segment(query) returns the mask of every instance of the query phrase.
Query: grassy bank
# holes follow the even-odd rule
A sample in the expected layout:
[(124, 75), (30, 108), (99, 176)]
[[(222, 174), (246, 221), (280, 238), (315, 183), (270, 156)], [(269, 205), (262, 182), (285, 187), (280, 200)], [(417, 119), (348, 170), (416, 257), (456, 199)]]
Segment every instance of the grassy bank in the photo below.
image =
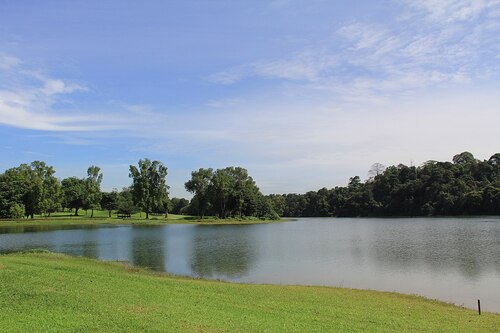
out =
[(76, 225), (99, 224), (149, 224), (153, 225), (164, 224), (252, 224), (285, 221), (284, 219), (276, 221), (263, 220), (252, 217), (250, 218), (236, 219), (229, 218), (224, 220), (211, 217), (200, 219), (195, 216), (169, 214), (167, 218), (163, 215), (157, 216), (153, 215), (147, 220), (144, 213), (138, 213), (134, 214), (129, 218), (118, 218), (114, 213), (110, 218), (107, 211), (99, 211), (95, 210), (93, 218), (90, 218), (90, 211), (85, 215), (84, 211), (79, 216), (75, 216), (67, 212), (54, 213), (49, 217), (37, 216), (33, 219), (10, 219), (0, 220), (0, 227), (5, 226), (22, 226), (45, 225)]
[(390, 293), (321, 287), (279, 286), (237, 284), (166, 276), (117, 263), (108, 263), (87, 259), (47, 253), (0, 255), (0, 326), (3, 332), (48, 332), (67, 331), (90, 332), (137, 332), (141, 331), (170, 332), (497, 332), (500, 327), (500, 315), (486, 313), (480, 316), (473, 311), (418, 297)]

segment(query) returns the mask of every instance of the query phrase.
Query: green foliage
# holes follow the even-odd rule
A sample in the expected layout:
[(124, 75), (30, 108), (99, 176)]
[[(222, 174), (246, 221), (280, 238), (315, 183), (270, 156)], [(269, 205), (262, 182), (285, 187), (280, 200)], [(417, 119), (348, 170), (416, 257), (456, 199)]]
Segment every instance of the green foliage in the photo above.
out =
[(170, 201), (171, 206), (169, 211), (173, 214), (183, 214), (185, 210), (189, 205), (189, 200), (182, 198), (172, 198)]
[(117, 212), (118, 214), (127, 215), (131, 215), (136, 213), (140, 211), (140, 209), (134, 204), (132, 189), (130, 188), (125, 188), (118, 194), (117, 201)]
[(143, 210), (146, 214), (146, 218), (149, 218), (149, 214), (153, 212), (168, 213), (168, 187), (166, 183), (167, 167), (158, 161), (150, 161), (148, 158), (143, 160), (139, 160), (138, 167), (130, 165), (130, 172), (129, 176), (133, 179), (132, 192), (135, 205)]
[(118, 209), (119, 197), (119, 193), (115, 190), (111, 192), (103, 192), (101, 198), (100, 204), (101, 208), (107, 210), (108, 212), (109, 217), (111, 217), (112, 211)]
[(312, 191), (303, 195), (293, 194), (282, 195), (285, 205), (282, 215), (286, 217), (315, 216), (415, 216), (448, 215), (474, 215), (483, 214), (500, 215), (500, 154), (496, 153), (486, 161), (477, 161), (469, 151), (453, 156), (453, 163), (447, 162), (428, 161), (421, 167), (401, 165), (385, 168), (381, 165), (375, 164), (369, 173), (372, 177), (367, 181), (363, 183), (358, 176), (352, 177), (346, 187), (337, 187), (329, 190), (324, 188), (316, 192)]
[(36, 214), (49, 214), (60, 208), (60, 183), (54, 175), (55, 172), (53, 168), (40, 161), (35, 161), (30, 164), (22, 164), (18, 167), (6, 170), (0, 177), (0, 217), (12, 217), (11, 213), (16, 213), (20, 210), (14, 208), (16, 205), (24, 207), (24, 215), (33, 217)]
[(208, 208), (209, 202), (212, 195), (212, 185), (213, 171), (211, 168), (207, 169), (201, 168), (197, 171), (193, 171), (191, 174), (191, 179), (185, 183), (186, 190), (194, 194), (194, 199), (192, 202), (193, 208), (196, 209), (200, 218), (203, 218)]
[(64, 201), (64, 207), (76, 210), (75, 211), (75, 216), (78, 216), (78, 210), (84, 206), (86, 197), (86, 184), (85, 180), (74, 177), (70, 177), (65, 179), (61, 181)]
[(9, 217), (14, 218), (22, 218), (25, 214), (25, 209), (23, 205), (21, 204), (15, 203), (11, 203), (9, 210)]
[(275, 210), (271, 200), (263, 196), (253, 179), (249, 175), (246, 169), (239, 167), (226, 167), (228, 168), (214, 170), (201, 168), (197, 171), (193, 171), (191, 179), (185, 183), (186, 190), (194, 194), (190, 206), (186, 211), (197, 214), (202, 218), (208, 212), (214, 214), (217, 218), (224, 219), (228, 217), (236, 217), (241, 219), (246, 216), (254, 216), (266, 219), (276, 219), (278, 215)]
[(96, 166), (90, 166), (87, 171), (87, 177), (84, 181), (85, 186), (84, 193), (84, 209), (92, 209), (91, 218), (93, 217), (94, 209), (100, 209), (100, 203), (102, 195), (101, 193), (100, 186), (103, 176), (100, 172), (100, 168)]

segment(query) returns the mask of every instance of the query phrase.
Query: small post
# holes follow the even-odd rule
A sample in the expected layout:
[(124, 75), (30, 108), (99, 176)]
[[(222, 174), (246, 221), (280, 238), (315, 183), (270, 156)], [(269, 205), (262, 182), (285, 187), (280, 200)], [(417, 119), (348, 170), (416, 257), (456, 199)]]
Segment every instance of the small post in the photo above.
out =
[(477, 300), (478, 306), (478, 314), (481, 315), (481, 308), (480, 299)]

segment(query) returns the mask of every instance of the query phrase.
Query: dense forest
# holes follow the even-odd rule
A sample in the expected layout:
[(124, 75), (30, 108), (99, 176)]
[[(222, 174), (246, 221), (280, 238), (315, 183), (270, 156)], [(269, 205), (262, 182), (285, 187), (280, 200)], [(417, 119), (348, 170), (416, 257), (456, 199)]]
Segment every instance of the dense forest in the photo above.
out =
[(91, 218), (95, 209), (107, 210), (110, 215), (129, 216), (137, 212), (144, 212), (147, 218), (152, 214), (161, 215), (170, 213), (224, 218), (237, 218), (256, 217), (264, 219), (276, 219), (280, 216), (286, 217), (369, 216), (432, 216), (455, 215), (500, 215), (500, 153), (496, 153), (487, 160), (479, 161), (469, 151), (453, 156), (452, 162), (429, 161), (418, 167), (402, 165), (386, 167), (378, 163), (374, 164), (369, 172), (370, 178), (363, 183), (358, 175), (350, 179), (347, 186), (308, 192), (304, 194), (282, 194), (263, 195), (246, 169), (239, 167), (230, 167), (215, 170), (202, 168), (192, 172), (191, 177), (185, 184), (185, 189), (194, 195), (190, 201), (183, 198), (168, 198), (167, 169), (160, 161), (140, 160), (137, 166), (129, 165), (131, 185), (119, 191), (102, 192), (100, 187), (103, 177), (99, 167), (90, 165), (85, 178), (71, 177), (60, 180), (55, 177), (55, 169), (44, 162), (36, 161), (9, 169), (0, 175), (0, 218), (33, 217), (37, 215), (50, 216), (51, 213), (66, 210), (77, 216), (80, 210), (90, 211)]
[(270, 195), (274, 208), (279, 215), (284, 217), (369, 216), (432, 216), (455, 215), (500, 215), (500, 153), (496, 153), (487, 160), (479, 161), (468, 151), (454, 156), (451, 162), (428, 161), (419, 167), (402, 165), (386, 167), (378, 163), (374, 164), (369, 173), (371, 177), (363, 183), (358, 176), (352, 177), (346, 187), (325, 188), (301, 194)]

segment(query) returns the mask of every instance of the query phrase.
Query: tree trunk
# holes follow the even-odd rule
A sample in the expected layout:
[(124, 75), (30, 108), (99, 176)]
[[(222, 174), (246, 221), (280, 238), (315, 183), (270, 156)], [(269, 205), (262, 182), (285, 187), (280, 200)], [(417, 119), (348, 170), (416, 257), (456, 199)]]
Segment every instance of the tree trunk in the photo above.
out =
[(31, 215), (31, 219), (34, 219), (34, 213), (31, 213), (30, 217)]
[(78, 213), (79, 208), (76, 208), (75, 211), (75, 216), (79, 216)]
[(109, 218), (111, 218), (111, 210), (108, 211), (109, 215)]
[(150, 212), (146, 211), (146, 219), (149, 219), (149, 213)]
[(92, 207), (91, 212), (91, 216), (89, 217), (93, 218), (94, 209)]

